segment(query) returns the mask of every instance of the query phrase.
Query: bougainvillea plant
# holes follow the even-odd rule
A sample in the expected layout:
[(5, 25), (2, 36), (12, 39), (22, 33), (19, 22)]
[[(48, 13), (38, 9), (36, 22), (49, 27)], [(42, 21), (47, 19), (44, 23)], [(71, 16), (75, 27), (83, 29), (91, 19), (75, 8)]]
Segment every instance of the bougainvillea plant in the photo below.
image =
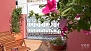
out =
[(40, 15), (37, 13), (32, 12), (34, 11), (30, 11), (29, 16), (30, 17), (34, 16), (37, 18), (35, 19), (41, 21), (42, 24), (44, 21), (49, 21), (49, 22), (51, 26), (51, 22), (55, 20), (55, 21), (59, 22), (59, 28), (61, 32), (61, 35), (64, 36), (71, 32), (74, 32), (72, 31), (77, 30), (79, 33), (82, 29), (84, 33), (88, 35), (89, 34), (91, 34), (91, 0), (59, 0), (58, 2), (55, 0), (47, 0), (47, 4), (45, 5), (40, 5), (40, 7), (44, 7), (40, 9), (42, 9), (42, 13), (45, 15)]

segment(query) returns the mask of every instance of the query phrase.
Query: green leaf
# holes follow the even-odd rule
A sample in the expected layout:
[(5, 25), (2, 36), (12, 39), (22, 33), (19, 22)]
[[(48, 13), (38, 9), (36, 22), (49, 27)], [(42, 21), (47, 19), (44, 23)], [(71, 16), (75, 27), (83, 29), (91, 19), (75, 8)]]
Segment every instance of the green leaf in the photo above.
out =
[(81, 28), (79, 27), (78, 26), (77, 31), (80, 32)]
[(29, 17), (32, 17), (34, 13), (32, 9), (29, 14)]
[(45, 4), (41, 4), (43, 5), (39, 5), (39, 8), (42, 8), (47, 5)]
[(41, 24), (44, 22), (44, 18), (40, 18)]
[(90, 30), (90, 24), (89, 23), (84, 21), (85, 20), (81, 20), (78, 22), (78, 26), (80, 29), (89, 30)]
[(68, 16), (66, 15), (70, 14), (71, 8), (72, 7), (68, 8), (62, 12), (62, 16)]
[(82, 7), (79, 5), (73, 5), (72, 10), (73, 8), (73, 10), (76, 14), (80, 14), (82, 11)]
[(65, 6), (68, 2), (68, 0), (62, 0), (62, 2)]

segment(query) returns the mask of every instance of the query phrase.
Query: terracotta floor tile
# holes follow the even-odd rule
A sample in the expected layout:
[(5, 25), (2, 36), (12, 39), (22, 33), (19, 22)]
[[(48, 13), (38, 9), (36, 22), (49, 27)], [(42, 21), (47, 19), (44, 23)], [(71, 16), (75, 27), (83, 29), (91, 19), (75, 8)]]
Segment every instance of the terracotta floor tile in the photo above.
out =
[[(38, 40), (26, 40), (25, 38), (25, 40), (27, 47), (31, 48), (31, 50), (29, 51), (55, 51), (57, 50), (53, 50), (50, 46), (49, 42), (48, 41)], [(60, 50), (63, 51), (67, 51), (65, 50)]]

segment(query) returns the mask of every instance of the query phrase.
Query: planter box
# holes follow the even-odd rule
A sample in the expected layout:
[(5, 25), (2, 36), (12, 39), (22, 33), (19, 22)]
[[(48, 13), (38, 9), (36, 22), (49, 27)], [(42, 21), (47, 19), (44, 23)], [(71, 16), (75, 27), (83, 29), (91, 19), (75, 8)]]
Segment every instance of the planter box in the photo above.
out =
[(75, 31), (71, 33), (68, 35), (69, 40), (68, 38), (67, 41), (67, 47), (66, 51), (91, 51), (91, 35), (86, 35), (88, 34), (83, 33), (83, 31), (79, 32)]
[(21, 33), (12, 33), (15, 38), (15, 40), (19, 43), (17, 44), (22, 45), (23, 43), (23, 39), (22, 41), (23, 38)]
[(63, 50), (64, 46), (63, 44), (63, 46), (59, 45), (61, 46), (58, 46), (51, 44), (51, 47), (55, 50)]

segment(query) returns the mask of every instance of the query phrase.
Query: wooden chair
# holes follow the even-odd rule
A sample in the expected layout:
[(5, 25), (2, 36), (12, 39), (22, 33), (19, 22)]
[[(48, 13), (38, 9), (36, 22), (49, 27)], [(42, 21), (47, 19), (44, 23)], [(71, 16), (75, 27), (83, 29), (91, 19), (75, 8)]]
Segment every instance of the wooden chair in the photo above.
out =
[(9, 32), (3, 32), (1, 33), (0, 34), (0, 42), (4, 48), (4, 51), (11, 51), (13, 49), (18, 49), (18, 51), (27, 51), (31, 49), (29, 48), (27, 48), (26, 45), (24, 46), (19, 45), (15, 40), (14, 36)]
[(0, 32), (0, 36), (7, 35), (5, 34), (10, 34), (12, 32), (6, 31), (2, 32)]

